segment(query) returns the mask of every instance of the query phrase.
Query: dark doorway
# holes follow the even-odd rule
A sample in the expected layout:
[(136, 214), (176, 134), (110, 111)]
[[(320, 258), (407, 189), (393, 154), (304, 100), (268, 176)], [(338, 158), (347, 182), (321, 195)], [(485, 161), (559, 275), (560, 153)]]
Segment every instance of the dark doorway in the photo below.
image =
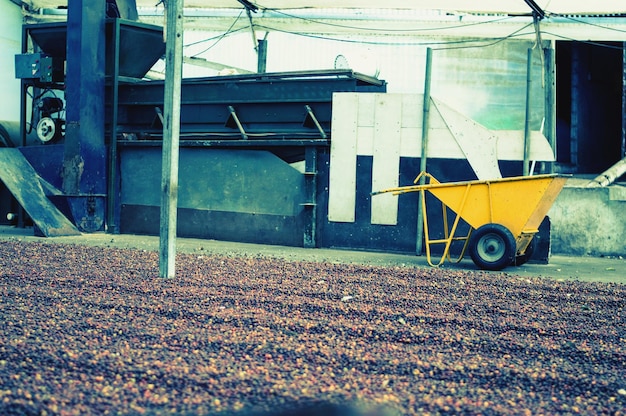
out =
[(619, 42), (596, 42), (590, 43), (567, 41), (557, 41), (556, 46), (557, 96), (557, 166), (559, 171), (568, 173), (597, 174), (609, 168), (623, 157), (622, 140), (622, 110), (624, 61), (623, 56), (623, 44)]

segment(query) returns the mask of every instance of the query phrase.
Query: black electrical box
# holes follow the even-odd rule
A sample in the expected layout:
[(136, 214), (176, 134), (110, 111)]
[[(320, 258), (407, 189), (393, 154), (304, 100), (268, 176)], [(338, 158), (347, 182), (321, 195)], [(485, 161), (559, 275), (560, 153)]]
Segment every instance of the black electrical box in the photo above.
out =
[(27, 79), (36, 80), (45, 83), (63, 82), (64, 78), (64, 63), (62, 59), (50, 57), (39, 53), (34, 53), (30, 54), (20, 54), (15, 56), (15, 77), (21, 79)]

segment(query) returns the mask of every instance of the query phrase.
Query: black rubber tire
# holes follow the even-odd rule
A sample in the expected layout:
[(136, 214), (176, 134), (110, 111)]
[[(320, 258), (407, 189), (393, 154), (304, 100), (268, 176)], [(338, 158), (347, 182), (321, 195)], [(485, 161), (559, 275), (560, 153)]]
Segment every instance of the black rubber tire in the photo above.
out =
[(525, 253), (523, 255), (515, 256), (514, 260), (511, 264), (515, 266), (520, 266), (526, 263), (531, 259), (533, 254), (535, 250), (536, 242), (535, 238), (533, 237), (530, 242), (526, 249)]
[(516, 242), (514, 237), (508, 229), (500, 224), (490, 223), (482, 226), (472, 232), (469, 243), (470, 255), (475, 265), (482, 269), (498, 271), (512, 264), (514, 260), (516, 252)]

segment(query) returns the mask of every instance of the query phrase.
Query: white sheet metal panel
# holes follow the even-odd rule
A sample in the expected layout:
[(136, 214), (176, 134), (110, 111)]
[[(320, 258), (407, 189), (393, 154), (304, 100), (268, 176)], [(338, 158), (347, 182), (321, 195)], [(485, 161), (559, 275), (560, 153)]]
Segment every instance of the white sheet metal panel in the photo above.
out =
[[(406, 157), (421, 157), (423, 94), (395, 94), (387, 93), (386, 95), (395, 95), (401, 98), (402, 114), (400, 130), (401, 140), (400, 155)], [(429, 137), (430, 139), (427, 149), (429, 157), (459, 159), (466, 158), (454, 139), (454, 137), (439, 113), (431, 110), (429, 121)], [(374, 155), (374, 138), (375, 132), (374, 125), (373, 96), (377, 94), (357, 93), (359, 100), (359, 110), (357, 155)], [(371, 119), (361, 116), (364, 114), (370, 115)]]
[(493, 132), (449, 107), (440, 101), (432, 98), (433, 105), (431, 108), (438, 111), (468, 161), (472, 167), (478, 179), (483, 180), (494, 179), (502, 177), (498, 164), (497, 145), (497, 138)]
[(0, 62), (2, 62), (2, 69), (0, 72), (0, 95), (5, 103), (13, 103), (10, 105), (4, 105), (0, 106), (0, 120), (13, 121), (18, 121), (20, 118), (20, 80), (16, 79), (14, 66), (15, 60), (15, 55), (21, 53), (21, 38), (22, 22), (23, 18), (21, 8), (12, 2), (8, 1), (0, 2)]
[[(401, 131), (403, 115), (403, 98), (401, 94), (375, 94), (375, 101), (374, 138), (372, 177), (372, 190), (386, 189), (398, 186), (401, 139), (402, 137)], [(371, 224), (397, 225), (398, 198), (389, 193), (371, 199)]]
[(334, 222), (355, 222), (356, 192), (357, 139), (357, 127), (359, 94), (350, 93), (333, 93), (330, 164), (329, 179), (328, 220)]
[[(468, 118), (456, 110), (439, 100), (431, 98), (431, 108), (429, 120), (429, 140), (427, 148), (428, 157), (456, 159), (466, 159), (471, 152), (472, 160), (478, 158), (477, 153), (482, 157), (494, 157), (498, 160), (523, 160), (523, 130), (490, 130)], [(421, 157), (421, 139), (423, 94), (395, 94), (402, 96), (402, 103), (401, 146), (400, 155), (406, 157)], [(372, 97), (377, 94), (359, 93), (337, 93), (357, 95), (359, 104), (357, 155), (374, 155), (374, 112), (367, 106), (374, 106)], [(538, 161), (554, 161), (554, 154), (547, 140), (543, 134), (534, 130), (531, 134), (531, 146), (530, 159)], [(462, 118), (456, 124), (462, 123), (467, 130), (460, 130), (467, 141), (482, 135), (488, 136), (486, 149), (478, 146), (474, 149), (462, 149), (448, 124), (447, 118)], [(443, 109), (445, 116), (440, 113), (439, 108)], [(388, 92), (386, 95), (395, 95)], [(368, 114), (369, 118), (362, 115)], [(485, 149), (489, 150), (486, 154)]]
[[(497, 130), (498, 143), (497, 148), (498, 160), (512, 160), (519, 161), (524, 159), (524, 132), (517, 130)], [(532, 161), (555, 161), (555, 155), (546, 137), (540, 131), (532, 131), (530, 137), (530, 148), (529, 159)]]

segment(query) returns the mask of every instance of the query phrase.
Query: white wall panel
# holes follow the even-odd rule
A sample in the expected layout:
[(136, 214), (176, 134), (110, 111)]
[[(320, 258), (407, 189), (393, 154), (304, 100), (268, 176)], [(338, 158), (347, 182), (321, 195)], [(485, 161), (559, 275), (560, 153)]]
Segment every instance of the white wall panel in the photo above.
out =
[(333, 94), (332, 133), (333, 139), (331, 143), (329, 183), (329, 209), (328, 220), (335, 222), (355, 222), (356, 192), (357, 140), (358, 94)]
[[(375, 94), (374, 142), (372, 176), (372, 190), (386, 189), (398, 186), (402, 120), (402, 96), (397, 94)], [(390, 193), (379, 195), (371, 199), (371, 224), (393, 225), (397, 224), (398, 198)]]
[(0, 120), (11, 121), (19, 121), (20, 115), (19, 107), (20, 105), (20, 81), (15, 78), (15, 55), (21, 53), (21, 41), (22, 13), (20, 7), (9, 1), (2, 1), (0, 4), (0, 97), (2, 97), (2, 103), (0, 106)]

